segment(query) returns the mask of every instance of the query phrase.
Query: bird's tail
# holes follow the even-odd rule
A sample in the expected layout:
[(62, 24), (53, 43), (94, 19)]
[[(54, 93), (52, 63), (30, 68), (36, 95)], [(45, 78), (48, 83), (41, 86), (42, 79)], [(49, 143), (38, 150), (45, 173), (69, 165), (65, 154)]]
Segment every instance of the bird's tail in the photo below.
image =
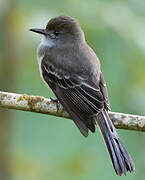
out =
[(108, 113), (106, 110), (102, 110), (97, 116), (96, 120), (99, 127), (103, 136), (104, 140), (108, 150), (110, 156), (112, 161), (113, 166), (116, 172), (116, 174), (121, 176), (124, 172), (125, 176), (127, 171), (133, 172), (135, 169), (135, 168), (134, 164), (130, 156), (123, 145), (120, 139), (112, 122), (109, 117)]

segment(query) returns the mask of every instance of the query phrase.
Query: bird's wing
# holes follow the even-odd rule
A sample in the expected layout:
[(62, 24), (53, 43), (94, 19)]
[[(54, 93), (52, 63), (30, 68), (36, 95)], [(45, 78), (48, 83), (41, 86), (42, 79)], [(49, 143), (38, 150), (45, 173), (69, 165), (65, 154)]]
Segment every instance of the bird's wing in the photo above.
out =
[(93, 119), (92, 117), (102, 110), (104, 106), (104, 97), (101, 92), (100, 89), (99, 84), (98, 86), (91, 81), (88, 80), (76, 75), (73, 75), (67, 74), (55, 68), (52, 64), (48, 64), (44, 61), (41, 66), (42, 67), (42, 71), (43, 77), (44, 79), (53, 91), (56, 96), (65, 109), (70, 115), (79, 129), (81, 133), (85, 136), (89, 135), (88, 134), (88, 129), (92, 131), (93, 132), (95, 132), (95, 128), (94, 124)]

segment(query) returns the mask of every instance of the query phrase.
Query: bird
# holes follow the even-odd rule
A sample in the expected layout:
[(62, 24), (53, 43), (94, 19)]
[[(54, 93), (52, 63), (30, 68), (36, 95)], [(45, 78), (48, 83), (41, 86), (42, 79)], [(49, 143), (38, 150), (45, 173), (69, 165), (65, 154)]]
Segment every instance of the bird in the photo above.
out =
[(98, 58), (92, 48), (86, 42), (84, 33), (78, 22), (75, 18), (68, 16), (64, 16), (60, 15), (49, 20), (47, 25), (45, 29), (33, 28), (29, 30), (36, 33), (42, 34), (42, 39), (38, 47), (37, 51), (38, 63), (41, 76), (43, 80), (51, 89), (55, 95), (57, 99), (63, 107), (68, 113), (83, 136), (87, 138), (89, 131), (94, 133), (96, 128), (95, 125), (99, 127), (111, 159), (116, 174), (120, 176), (129, 172), (134, 172), (135, 168), (134, 162), (122, 143), (118, 134), (109, 116), (108, 112), (110, 109), (110, 103), (107, 89), (103, 74), (102, 74), (100, 62)]

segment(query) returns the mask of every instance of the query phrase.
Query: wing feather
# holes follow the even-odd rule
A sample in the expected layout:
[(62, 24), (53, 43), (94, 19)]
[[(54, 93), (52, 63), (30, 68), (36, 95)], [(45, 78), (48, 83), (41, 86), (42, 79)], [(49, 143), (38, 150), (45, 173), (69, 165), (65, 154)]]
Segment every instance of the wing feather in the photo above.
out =
[(56, 96), (65, 109), (70, 115), (81, 132), (84, 136), (88, 136), (88, 129), (89, 129), (93, 132), (95, 132), (95, 127), (94, 122), (92, 117), (96, 114), (101, 111), (104, 106), (104, 98), (101, 92), (99, 87), (93, 83), (93, 82), (79, 76), (67, 74), (53, 67), (52, 64), (50, 65), (43, 63), (42, 68), (43, 77), (53, 91)]

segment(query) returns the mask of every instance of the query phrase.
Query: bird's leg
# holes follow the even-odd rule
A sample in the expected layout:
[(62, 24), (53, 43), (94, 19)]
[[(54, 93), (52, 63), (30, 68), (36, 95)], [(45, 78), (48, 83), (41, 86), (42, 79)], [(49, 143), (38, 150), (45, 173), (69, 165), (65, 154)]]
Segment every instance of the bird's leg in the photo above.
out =
[(53, 97), (50, 97), (51, 101), (55, 103), (56, 103), (57, 112), (58, 110), (59, 112), (61, 105), (58, 99)]

